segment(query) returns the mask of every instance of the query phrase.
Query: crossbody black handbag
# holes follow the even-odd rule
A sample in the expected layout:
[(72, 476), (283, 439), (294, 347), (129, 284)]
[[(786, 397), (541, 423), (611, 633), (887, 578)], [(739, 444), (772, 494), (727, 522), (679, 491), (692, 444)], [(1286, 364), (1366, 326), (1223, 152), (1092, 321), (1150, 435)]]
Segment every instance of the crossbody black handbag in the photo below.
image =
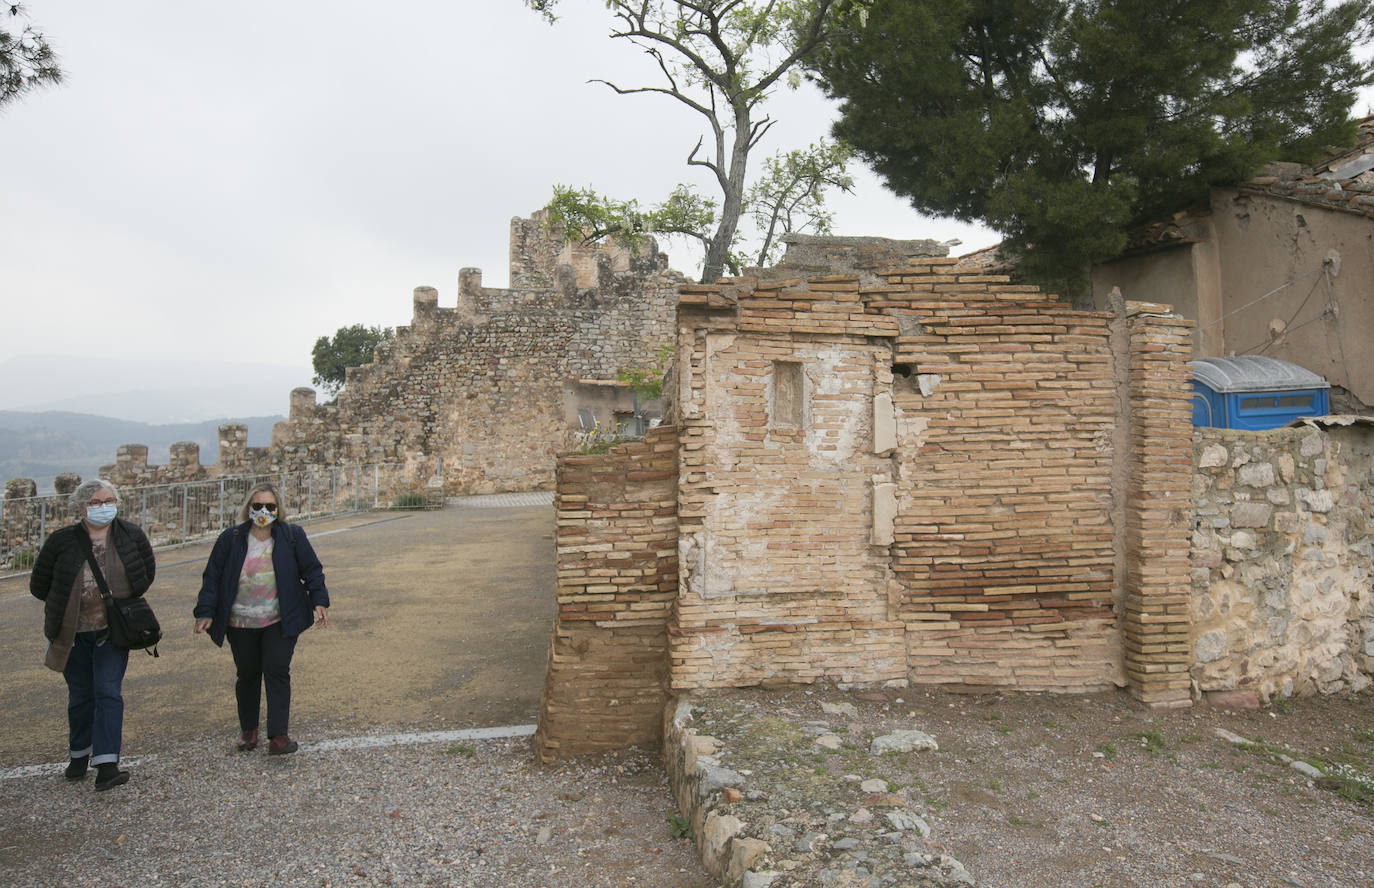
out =
[(147, 650), (151, 656), (158, 657), (157, 645), (162, 637), (160, 625), (151, 607), (143, 597), (124, 598), (118, 599), (114, 598), (95, 558), (89, 537), (83, 532), (77, 533), (94, 578), (100, 589), (106, 612), (110, 644), (121, 650)]

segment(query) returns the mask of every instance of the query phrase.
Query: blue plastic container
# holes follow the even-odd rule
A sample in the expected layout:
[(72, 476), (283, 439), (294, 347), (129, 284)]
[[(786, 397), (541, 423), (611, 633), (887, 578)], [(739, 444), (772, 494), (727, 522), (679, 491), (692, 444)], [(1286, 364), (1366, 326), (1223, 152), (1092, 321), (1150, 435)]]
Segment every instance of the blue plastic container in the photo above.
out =
[(1264, 356), (1235, 356), (1223, 358), (1200, 358), (1190, 362), (1193, 372), (1193, 426), (1260, 430), (1281, 427), (1298, 418), (1326, 415), (1329, 411), (1328, 392), (1329, 384), (1324, 378), (1292, 363)]

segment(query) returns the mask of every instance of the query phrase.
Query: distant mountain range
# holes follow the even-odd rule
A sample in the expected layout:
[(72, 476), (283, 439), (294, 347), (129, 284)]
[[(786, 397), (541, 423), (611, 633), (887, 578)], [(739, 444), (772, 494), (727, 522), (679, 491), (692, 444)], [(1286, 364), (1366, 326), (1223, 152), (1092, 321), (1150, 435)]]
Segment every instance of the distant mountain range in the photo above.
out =
[(153, 424), (198, 423), (220, 417), (262, 416), (288, 409), (291, 389), (310, 384), (312, 372), (308, 366), (185, 360), (165, 361), (153, 356), (121, 354), (115, 365), (106, 365), (88, 356), (76, 357), (47, 354), (25, 354), (0, 358), (0, 410), (35, 412), (60, 411), (112, 417)]
[(124, 444), (143, 444), (149, 447), (149, 463), (156, 465), (167, 463), (169, 445), (183, 440), (199, 444), (202, 465), (217, 461), (219, 425), (231, 422), (247, 425), (249, 446), (264, 446), (270, 443), (271, 427), (285, 416), (263, 416), (215, 419), (196, 422), (160, 424), (123, 420), (89, 414), (60, 411), (35, 412), (0, 410), (0, 483), (16, 477), (27, 477), (36, 480), (40, 493), (52, 492), (53, 478), (61, 472), (74, 471), (84, 479), (95, 477), (100, 466), (113, 464), (118, 447)]

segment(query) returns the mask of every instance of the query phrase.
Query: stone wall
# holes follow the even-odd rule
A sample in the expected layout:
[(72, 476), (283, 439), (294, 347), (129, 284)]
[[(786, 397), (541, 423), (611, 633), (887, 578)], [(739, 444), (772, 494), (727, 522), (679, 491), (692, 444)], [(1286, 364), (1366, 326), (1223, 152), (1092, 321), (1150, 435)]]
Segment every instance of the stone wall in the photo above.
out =
[(656, 746), (660, 738), (660, 721), (666, 697), (666, 630), (677, 589), (677, 429), (661, 426), (648, 432), (643, 441), (621, 443), (604, 454), (566, 454), (558, 460), (557, 511), (557, 611), (535, 746), (542, 760), (638, 744)]
[(1374, 424), (1367, 421), (1344, 426), (1315, 423), (1261, 433), (1199, 428), (1194, 435), (1196, 471), (1193, 487), (1191, 677), (1200, 691), (1215, 694), (1238, 692), (1258, 703), (1275, 697), (1368, 688), (1374, 670)]
[(556, 455), (576, 444), (580, 430), (579, 408), (608, 430), (632, 413), (633, 395), (617, 378), (623, 370), (656, 366), (660, 347), (671, 342), (676, 286), (686, 279), (672, 270), (650, 237), (633, 249), (614, 244), (570, 245), (545, 227), (542, 212), (511, 220), (510, 288), (484, 288), (480, 269), (461, 269), (456, 307), (439, 307), (438, 290), (424, 285), (413, 290), (411, 324), (397, 329), (394, 341), (379, 346), (370, 365), (350, 369), (336, 405), (320, 405), (310, 387), (292, 390), (288, 420), (274, 426), (270, 447), (248, 448), (243, 426), (222, 426), (217, 463), (201, 467), (195, 444), (175, 444), (166, 465), (149, 466), (145, 445), (121, 446), (115, 463), (100, 474), (121, 485), (175, 482), (232, 474), (289, 472), (311, 467), (386, 463), (402, 465), (417, 489), (437, 477), (448, 495), (551, 488)]
[[(584, 389), (604, 389), (625, 369), (655, 365), (658, 346), (670, 342), (675, 288), (684, 278), (670, 270), (650, 238), (638, 252), (612, 245), (566, 246), (545, 230), (541, 215), (512, 221), (511, 288), (483, 288), (479, 270), (462, 271), (456, 308), (440, 308), (434, 288), (415, 290), (412, 325), (398, 329), (395, 341), (380, 348), (372, 364), (350, 370), (337, 406), (317, 406), (305, 390), (293, 393), (290, 419), (274, 428), (272, 450), (289, 463), (400, 461), (421, 477), (441, 475), (446, 494), (483, 493), (552, 487), (556, 455), (574, 444), (577, 428), (566, 421), (578, 405), (564, 402)], [(605, 426), (614, 422), (598, 397), (598, 418)], [(632, 400), (625, 387), (612, 385), (626, 409)]]
[(1122, 305), (1118, 314), (1074, 311), (1035, 289), (959, 268), (956, 260), (926, 256), (880, 274), (732, 280), (682, 287), (671, 419), (681, 424), (681, 588), (671, 640), (671, 682), (676, 690), (831, 678), (843, 682), (910, 681), (1028, 689), (1085, 690), (1123, 684), (1152, 705), (1187, 704), (1186, 643), (1189, 445), (1187, 323), (1158, 305)]

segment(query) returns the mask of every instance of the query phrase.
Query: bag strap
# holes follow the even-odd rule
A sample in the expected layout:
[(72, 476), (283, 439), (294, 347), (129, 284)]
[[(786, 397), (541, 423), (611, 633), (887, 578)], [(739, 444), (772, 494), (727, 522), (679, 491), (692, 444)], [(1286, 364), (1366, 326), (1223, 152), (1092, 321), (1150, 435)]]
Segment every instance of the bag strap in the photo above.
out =
[[(102, 598), (107, 608), (113, 607), (113, 597), (97, 561), (94, 556), (92, 544), (84, 527), (78, 525), (76, 533), (95, 580), (100, 589)], [(145, 649), (146, 653), (156, 658), (160, 656), (156, 644), (149, 650)]]
[(93, 576), (107, 605), (111, 603), (113, 598), (112, 594), (95, 557), (91, 541), (84, 527), (78, 526), (77, 533), (78, 538)]

